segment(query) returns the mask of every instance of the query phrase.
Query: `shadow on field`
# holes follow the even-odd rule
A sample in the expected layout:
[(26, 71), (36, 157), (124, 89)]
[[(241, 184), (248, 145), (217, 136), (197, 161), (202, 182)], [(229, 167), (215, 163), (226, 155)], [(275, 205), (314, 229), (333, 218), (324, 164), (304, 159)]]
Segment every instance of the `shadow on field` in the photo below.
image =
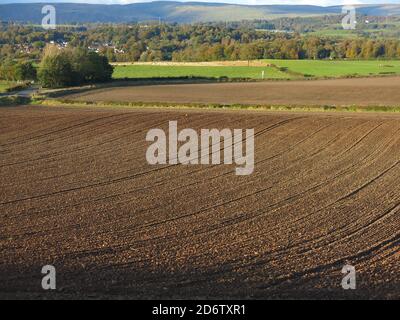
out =
[(53, 264), (56, 268), (57, 274), (56, 279), (57, 289), (52, 291), (46, 291), (41, 288), (42, 277), (41, 270), (43, 266), (37, 264), (30, 267), (10, 266), (1, 266), (0, 271), (0, 299), (134, 299), (158, 299), (162, 300), (175, 299), (260, 299), (264, 300), (285, 299), (395, 299), (398, 294), (398, 284), (392, 284), (388, 283), (377, 286), (370, 286), (369, 279), (359, 276), (357, 290), (342, 290), (341, 285), (341, 274), (334, 270), (327, 269), (318, 273), (300, 276), (294, 275), (285, 279), (268, 279), (267, 275), (257, 280), (253, 277), (251, 270), (236, 271), (229, 265), (224, 265), (212, 270), (202, 270), (186, 267), (182, 270), (166, 271), (164, 267), (145, 266), (141, 268), (128, 263), (115, 265), (111, 263), (107, 265), (82, 264), (77, 261), (69, 267), (63, 266), (60, 261)]

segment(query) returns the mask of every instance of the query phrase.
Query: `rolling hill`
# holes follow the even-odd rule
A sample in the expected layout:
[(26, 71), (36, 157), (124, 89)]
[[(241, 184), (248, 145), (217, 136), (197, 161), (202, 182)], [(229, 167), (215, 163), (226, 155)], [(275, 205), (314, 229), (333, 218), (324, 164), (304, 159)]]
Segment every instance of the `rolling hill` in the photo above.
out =
[[(71, 3), (61, 3), (53, 4), (57, 10), (57, 23), (61, 24), (70, 23), (87, 23), (92, 22), (109, 23), (119, 23), (145, 21), (162, 19), (162, 21), (184, 23), (220, 21), (235, 21), (249, 19), (266, 19), (275, 17), (312, 16), (342, 13), (340, 6), (325, 7), (305, 5), (262, 5), (258, 6), (210, 3), (161, 1), (159, 2), (138, 3), (126, 5), (85, 4)], [(40, 11), (45, 4), (37, 3), (0, 4), (0, 21), (40, 23), (43, 16)], [(381, 4), (383, 5), (358, 5), (358, 13), (377, 16), (384, 15), (400, 15), (400, 5)]]

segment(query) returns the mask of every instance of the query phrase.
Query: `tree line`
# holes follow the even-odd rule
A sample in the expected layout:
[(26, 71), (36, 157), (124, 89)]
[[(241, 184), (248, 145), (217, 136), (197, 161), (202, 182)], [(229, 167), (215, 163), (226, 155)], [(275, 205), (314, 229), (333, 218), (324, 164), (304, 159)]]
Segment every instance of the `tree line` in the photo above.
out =
[[(77, 47), (86, 48), (105, 56), (112, 62), (143, 61), (198, 61), (273, 58), (282, 59), (400, 59), (400, 41), (396, 39), (373, 39), (366, 37), (358, 37), (353, 39), (337, 38), (310, 35), (293, 32), (274, 32), (256, 29), (260, 27), (270, 28), (277, 27), (262, 21), (255, 22), (222, 24), (223, 23), (185, 25), (167, 24), (93, 25), (82, 27), (61, 27), (57, 30), (45, 31), (36, 26), (2, 24), (0, 28), (0, 60), (8, 58), (15, 59), (40, 59), (45, 47), (49, 42), (70, 47)], [(291, 28), (294, 20), (283, 20), (282, 24)]]
[(178, 61), (203, 61), (226, 60), (244, 60), (267, 59), (374, 59), (400, 59), (400, 42), (396, 40), (379, 41), (373, 40), (344, 40), (339, 42), (329, 41), (316, 37), (308, 37), (306, 38), (278, 39), (268, 41), (262, 40), (258, 40), (248, 44), (243, 44), (232, 42), (219, 44), (195, 46), (190, 46), (182, 50), (173, 53), (173, 60)]
[(112, 79), (113, 68), (109, 63), (107, 58), (96, 53), (83, 48), (76, 48), (60, 49), (55, 46), (48, 46), (45, 50), (43, 57), (38, 69), (38, 79), (42, 86), (55, 88), (59, 87), (76, 86), (85, 84), (106, 82)]
[(60, 87), (107, 81), (111, 80), (113, 69), (109, 62), (145, 61), (207, 61), (230, 60), (281, 59), (400, 59), (400, 41), (396, 39), (373, 39), (362, 37), (351, 39), (306, 35), (294, 32), (272, 32), (255, 28), (262, 26), (267, 28), (274, 27), (264, 21), (223, 24), (222, 23), (185, 25), (169, 24), (91, 25), (85, 27), (79, 26), (61, 27), (56, 30), (45, 31), (35, 26), (0, 23), (0, 79), (11, 81), (37, 80), (43, 85), (49, 87)]
[(0, 66), (0, 79), (10, 81), (38, 81), (43, 87), (50, 88), (55, 88), (73, 86), (78, 86), (86, 84), (106, 82), (112, 79), (113, 68), (109, 63), (107, 58), (85, 48), (71, 48), (61, 49), (53, 45), (49, 45), (44, 50), (42, 59), (39, 65), (35, 66), (33, 62), (29, 61), (16, 61), (8, 59), (2, 62)]
[(32, 81), (36, 80), (37, 76), (37, 71), (32, 62), (23, 61), (17, 62), (10, 60), (5, 60), (0, 65), (0, 79), (8, 81)]

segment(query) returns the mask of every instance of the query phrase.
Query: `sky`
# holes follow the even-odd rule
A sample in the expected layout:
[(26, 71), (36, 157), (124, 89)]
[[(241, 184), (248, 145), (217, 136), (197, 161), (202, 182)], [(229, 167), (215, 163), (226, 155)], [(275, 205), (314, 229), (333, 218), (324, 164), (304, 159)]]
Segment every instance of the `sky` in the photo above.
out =
[[(310, 5), (329, 6), (333, 5), (354, 4), (380, 4), (389, 3), (400, 4), (400, 0), (192, 0), (190, 1), (205, 2), (222, 2), (226, 3), (247, 4), (251, 5), (258, 4), (269, 4), (292, 5)], [(114, 4), (125, 4), (139, 2), (148, 2), (152, 0), (83, 0), (0, 0), (0, 4), (9, 3), (21, 3), (36, 2), (45, 3), (64, 2), (87, 3)]]

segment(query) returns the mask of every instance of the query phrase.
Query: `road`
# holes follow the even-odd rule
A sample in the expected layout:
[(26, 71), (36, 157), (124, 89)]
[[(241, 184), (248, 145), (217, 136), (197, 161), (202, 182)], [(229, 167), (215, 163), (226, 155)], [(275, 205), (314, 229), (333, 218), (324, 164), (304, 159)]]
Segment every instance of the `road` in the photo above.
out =
[(3, 94), (0, 94), (0, 97), (2, 97), (17, 96), (27, 98), (31, 97), (39, 91), (39, 87), (35, 86), (32, 86), (20, 91), (16, 91)]

